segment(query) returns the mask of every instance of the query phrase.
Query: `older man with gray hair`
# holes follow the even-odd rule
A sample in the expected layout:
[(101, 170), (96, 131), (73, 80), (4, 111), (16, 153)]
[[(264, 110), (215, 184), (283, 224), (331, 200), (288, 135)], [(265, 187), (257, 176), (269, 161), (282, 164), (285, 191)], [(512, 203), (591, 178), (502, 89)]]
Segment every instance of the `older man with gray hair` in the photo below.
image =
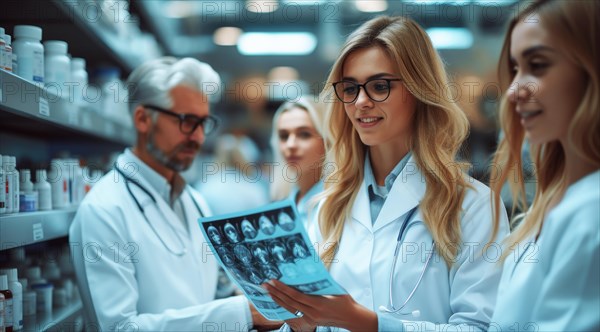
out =
[(76, 273), (84, 304), (87, 322), (86, 329), (109, 330), (246, 330), (269, 323), (241, 296), (215, 300), (218, 271), (218, 265), (203, 236), (197, 223), (198, 217), (210, 215), (210, 211), (201, 195), (185, 183), (179, 173), (189, 168), (208, 134), (214, 130), (217, 124), (216, 118), (210, 114), (210, 101), (219, 93), (220, 77), (209, 65), (190, 58), (180, 59), (165, 57), (145, 63), (131, 74), (127, 83), (130, 109), (137, 136), (134, 146), (125, 150), (118, 158), (112, 170), (93, 187), (80, 206), (70, 229), (70, 238)]

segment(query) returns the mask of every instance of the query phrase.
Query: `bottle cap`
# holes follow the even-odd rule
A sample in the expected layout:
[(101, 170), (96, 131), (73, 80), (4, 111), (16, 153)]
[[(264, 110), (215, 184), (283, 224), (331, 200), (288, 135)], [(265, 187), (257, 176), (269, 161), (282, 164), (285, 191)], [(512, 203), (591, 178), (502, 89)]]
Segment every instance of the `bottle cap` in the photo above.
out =
[(57, 40), (50, 40), (44, 42), (44, 49), (46, 53), (46, 54), (50, 54), (67, 55), (68, 45), (66, 42)]
[(18, 282), (18, 273), (16, 268), (10, 268), (8, 269), (0, 269), (0, 274), (3, 274), (7, 276), (8, 282)]
[(7, 290), (8, 288), (8, 283), (7, 276), (3, 274), (1, 275), (0, 276), (0, 290)]
[(41, 268), (38, 266), (32, 266), (34, 267), (29, 267), (26, 272), (27, 277), (28, 279), (33, 281), (37, 280), (41, 278)]
[(20, 278), (18, 279), (19, 283), (21, 283), (23, 290), (26, 290), (28, 286), (28, 279), (26, 278)]
[(38, 283), (31, 285), (31, 288), (35, 290), (36, 289), (52, 289), (53, 287), (54, 286), (50, 283), (45, 282), (41, 283)]
[(11, 35), (4, 34), (4, 38), (3, 38), (5, 41), (6, 45), (10, 46), (11, 45), (11, 41), (12, 41)]
[(14, 27), (14, 32), (15, 38), (30, 38), (38, 40), (38, 41), (42, 39), (42, 30), (40, 27), (29, 25), (18, 25)]
[(71, 69), (72, 71), (79, 70), (85, 70), (85, 66), (86, 64), (85, 59), (81, 58), (72, 58), (71, 63)]

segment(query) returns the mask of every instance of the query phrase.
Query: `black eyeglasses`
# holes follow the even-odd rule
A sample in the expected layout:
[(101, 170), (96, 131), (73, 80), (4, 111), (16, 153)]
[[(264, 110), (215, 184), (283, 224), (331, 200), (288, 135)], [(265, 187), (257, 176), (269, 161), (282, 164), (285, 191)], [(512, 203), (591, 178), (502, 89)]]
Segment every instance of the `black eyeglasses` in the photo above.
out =
[(203, 117), (199, 117), (195, 115), (189, 114), (181, 114), (159, 107), (151, 105), (142, 105), (142, 107), (175, 117), (179, 118), (179, 128), (182, 133), (188, 135), (192, 133), (196, 130), (198, 126), (202, 126), (205, 135), (209, 135), (211, 133), (217, 128), (218, 124), (218, 118), (214, 116), (210, 115)]
[(372, 101), (379, 102), (383, 102), (389, 97), (391, 88), (390, 87), (392, 81), (403, 81), (400, 79), (392, 79), (379, 78), (366, 81), (364, 84), (359, 84), (353, 81), (344, 80), (333, 83), (334, 90), (337, 97), (342, 103), (354, 103), (360, 92), (361, 87), (364, 89), (367, 95)]

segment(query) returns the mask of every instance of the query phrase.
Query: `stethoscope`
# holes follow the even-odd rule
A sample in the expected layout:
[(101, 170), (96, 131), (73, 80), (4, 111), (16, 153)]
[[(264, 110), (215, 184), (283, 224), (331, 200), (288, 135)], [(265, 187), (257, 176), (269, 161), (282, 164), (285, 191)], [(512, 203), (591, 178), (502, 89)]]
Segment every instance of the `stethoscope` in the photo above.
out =
[(379, 306), (379, 311), (386, 313), (390, 313), (404, 315), (411, 315), (414, 317), (420, 317), (420, 310), (415, 310), (409, 313), (402, 313), (401, 310), (404, 309), (415, 293), (423, 278), (425, 272), (433, 255), (435, 248), (435, 244), (432, 240), (432, 249), (429, 253), (418, 279), (415, 285), (404, 302), (400, 307), (396, 308), (393, 301), (393, 277), (397, 261), (397, 257), (400, 251), (400, 248), (405, 236), (406, 231), (413, 225), (417, 224), (419, 221), (411, 222), (409, 221), (419, 207), (418, 205), (408, 212), (400, 229), (397, 239), (392, 266), (390, 271), (389, 284), (389, 299), (390, 307)]
[[(117, 164), (115, 162), (114, 168), (125, 180), (126, 187), (129, 194), (133, 199), (142, 215), (143, 215), (145, 220), (167, 251), (176, 256), (181, 257), (187, 253), (187, 248), (184, 242), (172, 225), (168, 221), (167, 223), (177, 238), (182, 249), (179, 251), (174, 251), (168, 246), (149, 220), (146, 214), (145, 210), (131, 190), (130, 184), (133, 184), (148, 196), (157, 207), (162, 217), (166, 222), (166, 218), (161, 210), (158, 206), (157, 202), (151, 192), (137, 181), (125, 174), (122, 170), (118, 168)], [(204, 216), (200, 207), (190, 193), (190, 198), (196, 207), (201, 217)]]

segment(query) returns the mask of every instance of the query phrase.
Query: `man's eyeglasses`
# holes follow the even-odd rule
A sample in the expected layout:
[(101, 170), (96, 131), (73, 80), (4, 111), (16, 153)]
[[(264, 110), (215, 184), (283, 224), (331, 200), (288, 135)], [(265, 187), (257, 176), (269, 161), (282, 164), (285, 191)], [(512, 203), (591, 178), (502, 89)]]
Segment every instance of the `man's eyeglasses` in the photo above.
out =
[(182, 133), (187, 135), (191, 134), (196, 130), (198, 126), (202, 126), (205, 135), (209, 135), (211, 133), (217, 128), (218, 124), (218, 120), (215, 116), (209, 115), (205, 117), (199, 117), (195, 115), (189, 114), (181, 114), (159, 107), (151, 105), (143, 105), (144, 108), (155, 111), (175, 117), (179, 119), (179, 128)]
[(389, 97), (391, 88), (391, 81), (401, 81), (401, 79), (394, 79), (378, 78), (366, 81), (364, 84), (359, 84), (353, 81), (344, 80), (333, 83), (335, 93), (339, 100), (344, 103), (351, 103), (355, 102), (360, 92), (361, 86), (371, 100), (377, 102), (383, 102)]

